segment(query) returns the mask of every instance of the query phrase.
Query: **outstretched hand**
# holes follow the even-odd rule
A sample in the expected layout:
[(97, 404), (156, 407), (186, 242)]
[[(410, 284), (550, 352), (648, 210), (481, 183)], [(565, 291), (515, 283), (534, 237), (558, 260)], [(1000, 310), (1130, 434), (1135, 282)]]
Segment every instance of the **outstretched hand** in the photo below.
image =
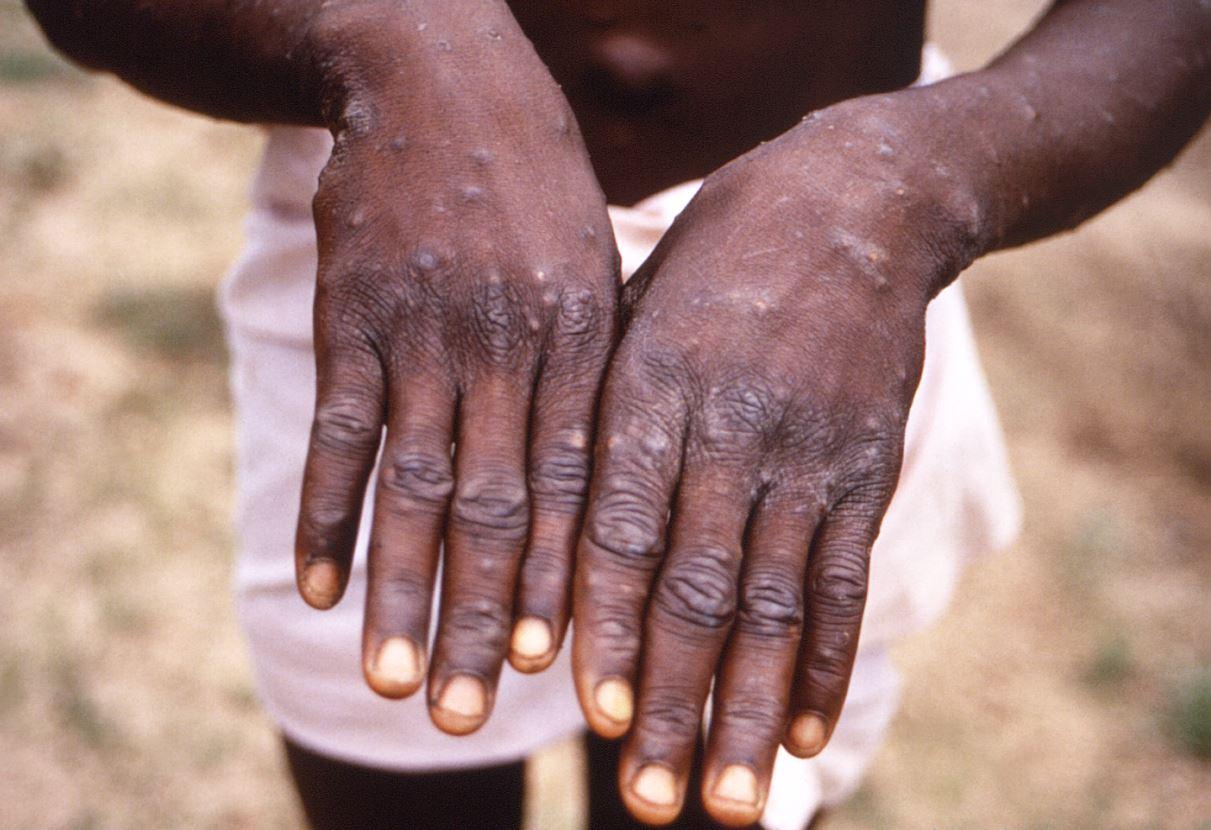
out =
[[(320, 266), (315, 314), (318, 393), (299, 518), (296, 557), (300, 592), (317, 609), (335, 605), (346, 587), (368, 478), (380, 453), (371, 536), (362, 664), (370, 687), (396, 699), (416, 692), (427, 677), (432, 720), (454, 735), (474, 731), (488, 718), (505, 655), (522, 671), (539, 671), (553, 660), (567, 623), (573, 551), (587, 484), (593, 411), (615, 330), (618, 260), (604, 203), (568, 104), (517, 28), (504, 31), (485, 28), (452, 46), (434, 33), (427, 75), (347, 110), (314, 203)], [(432, 656), (427, 646), (435, 574), (443, 541), (445, 548), (440, 618)], [(496, 62), (492, 55), (509, 47), (527, 54)]]
[(821, 751), (841, 712), (857, 646), (867, 586), (868, 556), (898, 478), (908, 410), (923, 367), (925, 308), (934, 286), (962, 266), (963, 223), (950, 219), (965, 197), (929, 164), (912, 155), (911, 137), (874, 102), (861, 100), (828, 111), (713, 174), (624, 292), (625, 333), (606, 381), (590, 501), (576, 567), (574, 660), (578, 692), (589, 723), (602, 736), (629, 734), (619, 774), (624, 799), (638, 818), (657, 824), (672, 820), (681, 809), (707, 694), (715, 686), (702, 795), (710, 812), (722, 822), (746, 824), (760, 817), (778, 744), (803, 757)]

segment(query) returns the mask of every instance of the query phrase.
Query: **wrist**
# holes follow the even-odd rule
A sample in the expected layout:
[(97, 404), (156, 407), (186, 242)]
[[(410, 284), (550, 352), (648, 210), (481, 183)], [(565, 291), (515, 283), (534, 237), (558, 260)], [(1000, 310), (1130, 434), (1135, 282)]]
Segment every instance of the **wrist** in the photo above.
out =
[(850, 99), (812, 114), (789, 135), (796, 149), (791, 162), (809, 173), (807, 193), (829, 195), (831, 220), (863, 243), (855, 255), (873, 262), (896, 262), (896, 274), (888, 283), (911, 304), (932, 298), (988, 248), (992, 235), (982, 182), (972, 172), (978, 170), (977, 149), (964, 144), (969, 138), (951, 115), (945, 97), (933, 95), (927, 88)]
[(422, 130), (427, 120), (445, 129), (451, 118), (491, 106), (517, 106), (536, 85), (558, 89), (502, 0), (438, 0), (403, 4), (389, 0), (366, 0), (349, 4), (333, 5), (318, 13), (308, 32), (306, 62), (322, 123), (335, 133), (357, 132), (381, 121), (400, 121), (405, 112), (413, 130)]

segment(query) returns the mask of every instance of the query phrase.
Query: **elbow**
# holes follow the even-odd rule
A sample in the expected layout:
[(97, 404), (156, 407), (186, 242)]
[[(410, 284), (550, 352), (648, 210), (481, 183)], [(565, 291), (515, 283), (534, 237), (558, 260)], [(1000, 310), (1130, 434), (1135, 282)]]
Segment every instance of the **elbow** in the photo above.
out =
[(95, 36), (97, 28), (86, 12), (87, 4), (72, 0), (25, 0), (25, 6), (40, 27), (49, 44), (57, 51), (78, 64), (91, 68), (100, 68), (103, 63)]

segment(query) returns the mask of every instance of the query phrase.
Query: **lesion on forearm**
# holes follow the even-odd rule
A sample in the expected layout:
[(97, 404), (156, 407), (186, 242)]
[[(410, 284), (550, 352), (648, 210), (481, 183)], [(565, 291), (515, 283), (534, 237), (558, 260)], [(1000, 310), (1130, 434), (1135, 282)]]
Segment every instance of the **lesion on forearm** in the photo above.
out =
[(920, 91), (943, 106), (942, 129), (952, 133), (957, 162), (978, 198), (981, 211), (980, 252), (1022, 244), (1075, 226), (1142, 185), (1176, 156), (1206, 120), (1211, 109), (1211, 4), (1202, 0), (1175, 0), (1144, 4), (1129, 0), (1071, 0), (1056, 4), (1037, 26), (984, 69)]

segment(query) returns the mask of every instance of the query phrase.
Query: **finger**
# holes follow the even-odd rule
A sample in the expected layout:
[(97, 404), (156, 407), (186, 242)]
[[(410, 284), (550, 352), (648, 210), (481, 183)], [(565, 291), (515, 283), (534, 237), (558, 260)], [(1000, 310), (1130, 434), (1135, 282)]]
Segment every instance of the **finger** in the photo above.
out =
[(743, 826), (757, 822), (765, 805), (777, 749), (785, 732), (791, 685), (803, 621), (803, 583), (809, 546), (819, 512), (805, 499), (767, 497), (756, 511), (747, 538), (737, 615), (715, 685), (711, 726), (704, 766), (702, 798), (708, 812), (723, 824)]
[(420, 376), (392, 384), (387, 439), (379, 468), (368, 562), (368, 581), (363, 640), (363, 663), (366, 680), (377, 693), (390, 698), (404, 698), (419, 689), (425, 674), (428, 632), (434, 579), (444, 522), (453, 485), (451, 449), (455, 399), (454, 390), (435, 378)]
[(643, 619), (651, 583), (660, 561), (671, 498), (680, 467), (684, 432), (683, 406), (669, 394), (653, 401), (653, 386), (643, 382), (623, 381), (607, 384), (597, 442), (595, 465), (584, 525), (578, 544), (574, 583), (574, 619), (573, 664), (578, 696), (589, 726), (602, 737), (615, 738), (627, 732), (633, 713), (633, 692)]
[(296, 576), (300, 593), (311, 606), (322, 609), (332, 608), (341, 598), (347, 583), (367, 483), (381, 439), (383, 416), (383, 382), (381, 364), (368, 345), (336, 349), (325, 347), (321, 338), (317, 343), (317, 399), (305, 469), (295, 548)]
[(588, 486), (594, 408), (611, 341), (612, 317), (587, 290), (564, 293), (540, 377), (532, 413), (529, 484), (531, 500), (530, 531), (519, 578), (516, 617), (508, 659), (518, 671), (533, 672), (546, 668), (554, 659), (567, 626), (574, 549)]
[(686, 466), (673, 514), (669, 553), (659, 577), (647, 615), (635, 720), (620, 766), (624, 802), (636, 817), (648, 823), (667, 823), (675, 818), (682, 806), (708, 691), (735, 615), (743, 537), (754, 497), (745, 477), (729, 465)]
[(806, 621), (796, 667), (791, 706), (791, 717), (784, 741), (787, 750), (800, 757), (812, 757), (823, 749), (832, 733), (844, 702), (856, 654), (868, 583), (869, 551), (877, 534), (881, 511), (873, 511), (851, 502), (838, 505), (824, 520), (815, 537), (809, 559), (805, 588)]
[(461, 406), (455, 462), (456, 486), (448, 521), (440, 615), (429, 687), (431, 717), (438, 727), (452, 734), (467, 734), (478, 728), (488, 717), (501, 667), (506, 654), (518, 568), (528, 526), (528, 503), (524, 472), (529, 401), (529, 382), (519, 383), (502, 375), (481, 380), (467, 392)]

